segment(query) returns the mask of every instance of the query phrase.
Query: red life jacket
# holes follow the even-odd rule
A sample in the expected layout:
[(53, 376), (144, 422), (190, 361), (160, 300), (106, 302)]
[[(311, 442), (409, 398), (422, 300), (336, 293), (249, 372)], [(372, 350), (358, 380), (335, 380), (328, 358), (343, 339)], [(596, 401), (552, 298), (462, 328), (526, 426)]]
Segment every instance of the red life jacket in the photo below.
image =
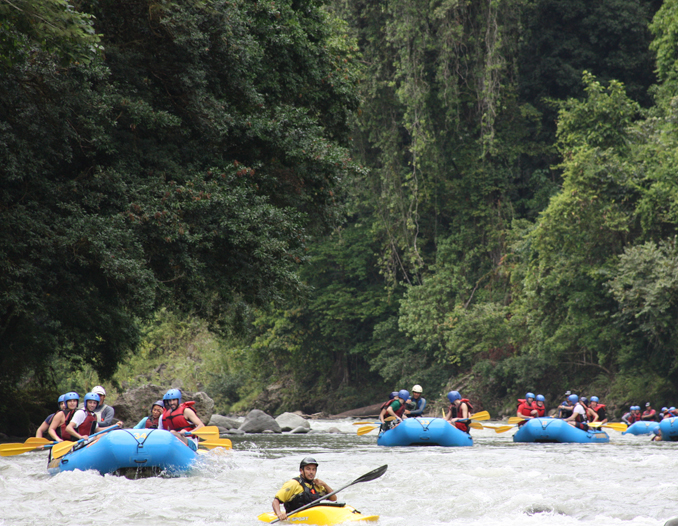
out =
[(646, 410), (642, 413), (642, 415), (641, 419), (645, 420), (646, 419), (650, 419), (654, 420), (656, 416), (656, 410), (652, 409), (650, 411)]
[[(460, 418), (460, 413), (459, 408), (461, 407), (461, 403), (458, 408), (453, 402), (449, 407), (449, 411), (451, 412), (451, 418)], [(462, 431), (467, 432), (468, 434), (470, 427), (468, 423), (462, 422), (456, 421), (458, 422), (453, 422), (453, 425)], [(469, 416), (473, 413), (473, 407), (468, 399), (461, 399), (460, 402), (467, 404)]]
[(149, 416), (146, 420), (145, 424), (145, 428), (148, 429), (157, 429), (158, 427), (159, 421), (159, 417), (157, 420), (153, 420), (152, 416)]
[(539, 407), (535, 401), (533, 408), (534, 409), (537, 411), (537, 416), (539, 417), (543, 417), (545, 414), (545, 404), (540, 407), (540, 405)]
[(532, 416), (531, 412), (534, 408), (535, 410), (534, 403), (532, 405), (528, 405), (525, 399), (518, 399), (518, 403), (517, 410), (519, 412), (524, 416)]
[[(402, 417), (403, 414), (406, 408), (405, 404), (403, 403), (398, 410), (394, 412), (397, 417)], [(396, 400), (390, 400), (388, 401), (383, 403), (380, 409), (380, 413), (385, 409), (386, 409)]]
[(631, 412), (628, 418), (628, 420), (631, 424), (637, 422), (641, 420), (641, 416), (642, 415)]
[(162, 416), (163, 428), (167, 430), (181, 431), (184, 430), (193, 430), (196, 426), (185, 418), (183, 413), (186, 408), (193, 409), (194, 401), (181, 403), (173, 412), (171, 409), (165, 409)]
[[(80, 424), (76, 430), (79, 435), (86, 436), (92, 435), (95, 430), (97, 423), (97, 418), (95, 413), (82, 409), (86, 415), (85, 419), (82, 424)], [(74, 410), (67, 418), (66, 426), (62, 426), (62, 439), (67, 440), (76, 441), (78, 439), (70, 435), (66, 430), (67, 425), (70, 423), (77, 410)]]
[(77, 440), (69, 434), (66, 430), (66, 428), (70, 422), (74, 415), (77, 409), (72, 410), (64, 409), (63, 412), (65, 415), (65, 423), (60, 426), (56, 431), (57, 435), (64, 440), (69, 440), (73, 441)]

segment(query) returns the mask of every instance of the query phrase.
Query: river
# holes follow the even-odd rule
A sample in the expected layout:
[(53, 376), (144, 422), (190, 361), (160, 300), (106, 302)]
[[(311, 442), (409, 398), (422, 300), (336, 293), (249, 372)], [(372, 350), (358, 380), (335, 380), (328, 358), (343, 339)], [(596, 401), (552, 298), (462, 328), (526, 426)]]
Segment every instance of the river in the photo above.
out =
[(472, 430), (475, 444), (473, 448), (384, 448), (376, 445), (376, 432), (358, 437), (352, 420), (332, 421), (311, 421), (313, 429), (324, 431), (335, 425), (346, 434), (272, 435), (251, 435), (233, 438), (233, 450), (224, 454), (208, 453), (191, 475), (177, 478), (148, 478), (136, 480), (87, 472), (65, 472), (51, 478), (46, 472), (46, 452), (0, 458), (0, 525), (181, 525), (262, 525), (255, 516), (269, 510), (273, 495), (284, 481), (298, 474), (299, 460), (310, 454), (320, 462), (318, 476), (336, 489), (386, 463), (389, 467), (385, 475), (375, 481), (353, 485), (340, 493), (338, 497), (367, 514), (381, 515), (379, 526), (432, 526), (454, 524), (469, 526), (540, 526), (601, 525), (662, 526), (667, 519), (678, 516), (678, 442), (650, 444), (648, 436), (623, 436), (610, 430), (611, 444), (513, 444), (511, 431), (499, 435), (490, 430)]

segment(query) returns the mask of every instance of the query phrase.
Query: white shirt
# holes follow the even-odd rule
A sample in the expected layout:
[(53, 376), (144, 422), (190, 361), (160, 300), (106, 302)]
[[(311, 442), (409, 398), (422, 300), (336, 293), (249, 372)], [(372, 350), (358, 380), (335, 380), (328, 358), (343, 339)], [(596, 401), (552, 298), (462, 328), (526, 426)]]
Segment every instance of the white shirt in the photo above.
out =
[(586, 418), (586, 411), (582, 405), (578, 403), (574, 408), (573, 411), (574, 414), (578, 414), (583, 416), (582, 417)]
[(73, 428), (76, 430), (85, 420), (87, 415), (86, 416), (86, 411), (82, 409), (78, 409), (75, 413), (70, 423), (73, 424)]

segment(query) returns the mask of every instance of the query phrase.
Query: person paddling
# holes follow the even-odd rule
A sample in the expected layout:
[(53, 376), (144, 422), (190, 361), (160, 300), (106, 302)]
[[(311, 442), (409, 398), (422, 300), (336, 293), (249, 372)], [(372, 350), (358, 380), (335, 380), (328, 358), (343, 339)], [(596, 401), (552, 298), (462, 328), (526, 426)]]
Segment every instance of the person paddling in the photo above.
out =
[(171, 431), (173, 435), (179, 439), (196, 452), (198, 448), (198, 439), (186, 437), (190, 432), (203, 427), (204, 425), (193, 408), (195, 402), (192, 401), (181, 403), (181, 391), (177, 389), (169, 389), (163, 397), (164, 411), (160, 418), (158, 425), (158, 429), (163, 429)]
[(542, 394), (538, 394), (535, 399), (534, 408), (536, 412), (536, 417), (540, 418), (545, 416), (546, 411), (545, 402), (545, 398)]
[(115, 413), (114, 408), (105, 404), (106, 392), (102, 386), (95, 386), (92, 390), (93, 393), (99, 395), (100, 399), (99, 405), (95, 412), (97, 417), (97, 425), (102, 428), (112, 427)]
[(565, 419), (569, 418), (572, 414), (572, 412), (574, 405), (570, 400), (571, 392), (567, 390), (566, 394), (566, 398), (563, 402), (558, 408), (558, 418)]
[(417, 384), (413, 386), (411, 395), (410, 402), (414, 404), (414, 408), (410, 410), (411, 409), (406, 409), (404, 413), (409, 418), (422, 417), (424, 411), (426, 407), (426, 399), (422, 397), (423, 390), (421, 386)]
[[(48, 432), (52, 439), (58, 442), (62, 442), (64, 439), (61, 435), (66, 435), (65, 431), (67, 426), (73, 417), (77, 408), (79, 401), (79, 394), (75, 392), (69, 392), (64, 395), (65, 408), (61, 411), (56, 413), (50, 424)], [(64, 438), (67, 440), (70, 438)]]
[[(57, 413), (52, 413), (46, 418), (36, 431), (35, 437), (42, 438), (46, 433), (49, 437), (48, 433), (49, 427), (53, 418), (54, 418)], [(58, 412), (63, 410), (65, 407), (64, 395), (63, 394), (58, 397)]]
[(100, 402), (100, 398), (98, 394), (92, 392), (85, 394), (84, 401), (84, 407), (75, 412), (65, 430), (67, 434), (63, 438), (71, 440), (79, 440), (87, 437), (93, 434), (99, 429), (103, 429), (114, 426), (122, 427), (123, 423), (120, 421), (110, 426), (99, 426), (97, 416), (95, 412)]
[(588, 427), (589, 415), (588, 400), (584, 397), (580, 398), (575, 394), (571, 394), (568, 398), (570, 402), (574, 405), (571, 416), (564, 420), (574, 427), (588, 432), (589, 426)]
[(657, 412), (651, 406), (650, 402), (645, 403), (645, 409), (641, 416), (641, 420), (646, 421), (656, 421), (657, 419)]
[(534, 407), (535, 395), (531, 392), (527, 392), (524, 399), (518, 399), (517, 411), (516, 415), (524, 419), (518, 425), (523, 425), (526, 421), (536, 417), (537, 416), (537, 412)]
[(405, 389), (398, 391), (397, 396), (386, 405), (380, 412), (379, 419), (382, 424), (381, 426), (382, 430), (387, 430), (394, 426), (391, 422), (386, 422), (386, 418), (390, 416), (394, 417), (396, 422), (398, 422), (406, 418), (405, 413), (405, 403), (409, 398), (409, 392)]
[[(318, 465), (318, 463), (313, 457), (306, 457), (301, 461), (299, 471), (299, 477), (295, 477), (284, 484), (280, 490), (276, 493), (272, 503), (273, 510), (280, 521), (284, 521), (290, 513), (325, 496), (333, 491), (329, 485), (316, 477)], [(334, 502), (338, 499), (335, 494), (327, 499)], [(280, 508), (281, 503), (284, 507), (284, 511)]]
[(157, 429), (159, 423), (160, 417), (163, 413), (164, 409), (164, 405), (162, 400), (158, 400), (152, 404), (151, 409), (151, 414), (147, 417), (145, 417), (136, 424), (133, 429)]
[(464, 399), (458, 391), (450, 391), (447, 396), (450, 403), (445, 419), (457, 428), (467, 433), (470, 433), (469, 419), (472, 413), (473, 408), (468, 399)]
[(606, 408), (605, 404), (600, 403), (598, 396), (591, 396), (590, 401), (589, 407), (595, 414), (595, 418), (591, 421), (596, 422), (607, 423), (608, 421), (606, 413)]

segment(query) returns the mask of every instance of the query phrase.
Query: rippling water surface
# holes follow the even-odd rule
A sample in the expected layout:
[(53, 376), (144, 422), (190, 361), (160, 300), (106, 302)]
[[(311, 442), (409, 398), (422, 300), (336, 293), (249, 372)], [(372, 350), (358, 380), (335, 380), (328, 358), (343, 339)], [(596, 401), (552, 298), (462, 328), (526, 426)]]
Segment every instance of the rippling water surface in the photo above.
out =
[(649, 437), (622, 436), (611, 430), (611, 444), (513, 444), (511, 433), (497, 434), (490, 430), (473, 430), (475, 446), (471, 448), (385, 448), (376, 446), (376, 432), (359, 438), (351, 421), (311, 421), (313, 429), (326, 430), (334, 425), (347, 434), (273, 435), (251, 435), (233, 438), (234, 450), (222, 455), (209, 453), (189, 477), (131, 480), (89, 472), (67, 472), (51, 477), (46, 472), (46, 452), (0, 458), (0, 525), (96, 525), (117, 523), (123, 525), (261, 525), (255, 516), (270, 509), (271, 499), (283, 482), (297, 475), (300, 458), (313, 454), (320, 463), (318, 476), (336, 489), (383, 464), (389, 465), (386, 475), (374, 481), (355, 485), (341, 492), (338, 497), (367, 514), (381, 515), (380, 526), (429, 526), (453, 524), (476, 526), (599, 525), (662, 526), (667, 519), (678, 516), (678, 443), (649, 443)]

